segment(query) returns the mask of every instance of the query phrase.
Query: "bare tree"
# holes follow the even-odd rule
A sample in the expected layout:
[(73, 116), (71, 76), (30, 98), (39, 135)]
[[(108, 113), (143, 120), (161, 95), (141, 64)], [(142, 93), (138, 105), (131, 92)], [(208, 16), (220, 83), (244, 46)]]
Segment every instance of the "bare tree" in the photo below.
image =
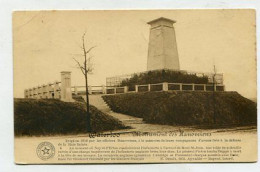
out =
[(93, 67), (91, 63), (91, 60), (92, 56), (90, 56), (91, 49), (92, 50), (97, 46), (93, 46), (87, 49), (85, 43), (85, 37), (86, 33), (85, 31), (82, 37), (82, 47), (81, 47), (83, 52), (82, 56), (84, 57), (84, 61), (82, 65), (77, 59), (73, 58), (77, 64), (77, 68), (79, 68), (84, 76), (85, 80), (86, 95), (86, 99), (87, 115), (87, 131), (90, 132), (92, 131), (91, 124), (91, 118), (89, 102), (89, 98), (88, 83), (88, 74), (92, 72), (93, 71)]

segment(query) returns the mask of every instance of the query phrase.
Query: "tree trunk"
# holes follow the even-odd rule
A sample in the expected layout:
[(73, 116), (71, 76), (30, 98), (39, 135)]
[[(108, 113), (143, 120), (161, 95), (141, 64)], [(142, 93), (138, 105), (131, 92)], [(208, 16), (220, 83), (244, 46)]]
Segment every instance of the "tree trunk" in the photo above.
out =
[(86, 99), (87, 113), (87, 118), (86, 116), (87, 120), (87, 131), (90, 132), (92, 131), (91, 126), (91, 117), (89, 103), (89, 96), (88, 85), (88, 81), (87, 74), (86, 72), (85, 78), (86, 92)]

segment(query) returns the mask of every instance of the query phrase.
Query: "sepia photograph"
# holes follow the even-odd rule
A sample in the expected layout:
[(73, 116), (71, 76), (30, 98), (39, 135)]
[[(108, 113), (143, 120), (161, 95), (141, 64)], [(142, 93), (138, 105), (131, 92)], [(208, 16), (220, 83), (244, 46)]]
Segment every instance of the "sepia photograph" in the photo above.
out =
[(257, 162), (257, 111), (256, 46), (256, 11), (251, 9), (217, 9), (203, 10), (192, 10), (83, 10), (17, 11), (13, 12), (13, 35), (14, 143), (15, 163), (20, 164), (115, 163), (162, 163), (185, 162)]

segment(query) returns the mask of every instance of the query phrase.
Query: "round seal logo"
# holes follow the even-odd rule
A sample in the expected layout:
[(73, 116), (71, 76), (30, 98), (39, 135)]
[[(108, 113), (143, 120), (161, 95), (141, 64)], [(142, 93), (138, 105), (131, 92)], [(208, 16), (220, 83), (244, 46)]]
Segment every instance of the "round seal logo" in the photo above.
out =
[(49, 142), (43, 142), (39, 144), (36, 150), (36, 152), (39, 158), (43, 160), (47, 160), (51, 158), (55, 155), (55, 147)]

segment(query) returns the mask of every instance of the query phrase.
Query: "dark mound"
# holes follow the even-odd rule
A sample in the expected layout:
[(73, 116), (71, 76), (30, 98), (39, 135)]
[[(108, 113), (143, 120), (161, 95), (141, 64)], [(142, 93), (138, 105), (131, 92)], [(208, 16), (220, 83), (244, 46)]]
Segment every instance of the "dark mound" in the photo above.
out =
[(210, 125), (235, 125), (239, 126), (244, 125), (255, 125), (257, 120), (257, 116), (256, 103), (240, 95), (236, 92), (200, 92), (184, 91), (182, 92), (156, 92), (134, 93), (104, 96), (103, 98), (113, 111), (123, 113), (134, 116), (143, 118), (146, 122), (151, 123), (174, 125), (199, 125), (203, 126)]
[[(86, 121), (86, 112), (85, 103), (78, 102), (70, 103), (52, 99), (42, 99), (38, 100), (34, 99), (14, 99), (14, 128), (16, 136), (27, 135), (44, 135), (67, 134), (74, 134), (85, 133), (87, 132)], [(93, 106), (90, 107), (91, 119), (91, 123), (93, 132), (98, 132), (126, 128), (121, 122), (114, 118), (103, 113)]]

